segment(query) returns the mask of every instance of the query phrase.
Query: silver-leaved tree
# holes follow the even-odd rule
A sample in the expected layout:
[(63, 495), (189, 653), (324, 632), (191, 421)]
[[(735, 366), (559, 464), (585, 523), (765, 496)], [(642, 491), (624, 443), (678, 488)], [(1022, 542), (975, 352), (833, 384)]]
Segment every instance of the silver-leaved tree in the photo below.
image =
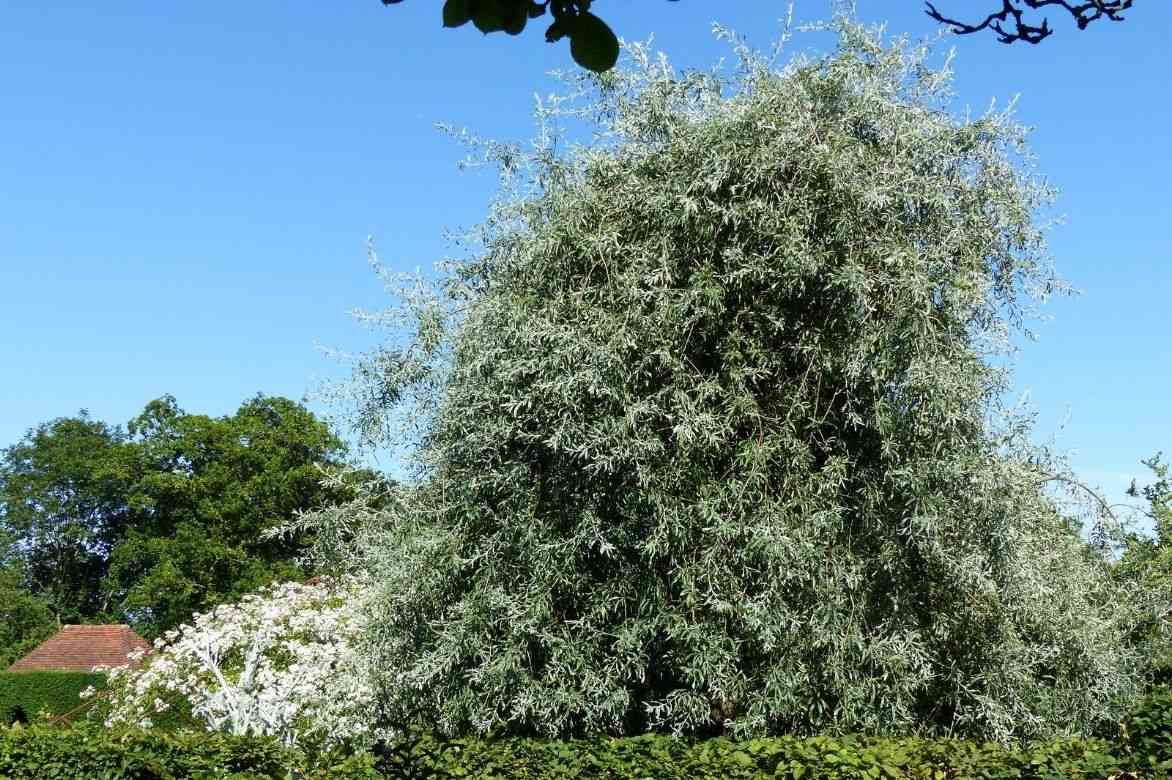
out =
[[(425, 723), (453, 733), (761, 733), (863, 730), (1009, 737), (1085, 732), (1108, 719), (1136, 685), (1136, 654), (1119, 641), (1131, 613), (1111, 586), (1106, 566), (1047, 492), (1056, 468), (1045, 451), (1028, 444), (1028, 425), (1003, 410), (1005, 351), (1038, 302), (1056, 289), (1037, 218), (1050, 193), (1030, 171), (1021, 129), (1006, 111), (962, 119), (948, 112), (948, 66), (929, 67), (929, 51), (842, 21), (837, 51), (780, 66), (733, 43), (742, 63), (735, 74), (678, 73), (634, 45), (627, 69), (578, 79), (577, 93), (539, 105), (539, 137), (532, 147), (480, 144), (500, 166), (506, 186), (465, 261), (450, 264), (433, 290), (406, 286), (404, 307), (382, 316), (399, 339), (357, 363), (358, 422), (375, 441), (395, 429), (413, 437), (419, 479), (376, 509), (362, 509), (361, 562), (373, 572), (370, 648), (381, 671), (381, 707), (390, 724)], [(558, 127), (580, 129), (586, 120), (598, 129), (590, 145), (566, 146)]]

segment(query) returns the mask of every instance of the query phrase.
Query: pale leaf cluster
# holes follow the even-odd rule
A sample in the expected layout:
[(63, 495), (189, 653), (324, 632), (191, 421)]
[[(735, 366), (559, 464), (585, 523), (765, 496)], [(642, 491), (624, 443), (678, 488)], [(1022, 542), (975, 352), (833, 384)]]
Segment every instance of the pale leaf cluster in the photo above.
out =
[[(373, 738), (374, 691), (356, 642), (362, 630), (360, 615), (364, 587), (361, 580), (348, 578), (339, 580), (321, 580), (311, 584), (287, 583), (273, 586), (238, 603), (222, 605), (161, 637), (140, 668), (122, 667), (109, 670), (110, 692), (105, 724), (150, 728), (158, 718), (174, 707), (188, 713), (208, 730), (240, 735), (274, 736), (287, 745), (327, 746), (343, 742), (360, 743)], [(132, 661), (144, 660), (140, 652)]]
[[(361, 520), (372, 532), (354, 536), (373, 586), (366, 634), (383, 724), (425, 724), (451, 733), (704, 733), (918, 732), (999, 738), (1087, 732), (1113, 718), (1138, 685), (1139, 654), (1123, 640), (1135, 616), (1106, 565), (1046, 489), (1049, 456), (1028, 443), (1028, 424), (1000, 408), (1007, 381), (1004, 357), (1040, 302), (1061, 287), (1050, 266), (1039, 221), (1052, 192), (1032, 171), (1023, 129), (1006, 109), (974, 117), (949, 111), (949, 60), (936, 67), (930, 49), (840, 20), (838, 49), (778, 67), (740, 46), (737, 73), (678, 72), (640, 46), (630, 47), (627, 68), (577, 82), (568, 98), (540, 101), (535, 145), (480, 144), (503, 171), (504, 194), (468, 243), (468, 260), (446, 266), (431, 291), (410, 287), (389, 348), (358, 362), (354, 397), (367, 430), (393, 435), (392, 419), (408, 420), (418, 481), (398, 500)], [(592, 121), (596, 142), (582, 148), (560, 142), (561, 127)]]

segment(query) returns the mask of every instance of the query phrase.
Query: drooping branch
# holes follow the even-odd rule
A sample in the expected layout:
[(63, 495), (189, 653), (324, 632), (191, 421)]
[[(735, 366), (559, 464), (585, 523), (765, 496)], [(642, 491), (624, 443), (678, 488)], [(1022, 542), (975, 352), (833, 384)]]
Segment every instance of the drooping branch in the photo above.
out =
[(1102, 493), (1069, 475), (1064, 474), (1047, 472), (1042, 474), (1038, 484), (1042, 485), (1052, 482), (1062, 483), (1088, 496), (1099, 509), (1102, 517), (1109, 519), (1111, 523), (1117, 527), (1123, 527), (1122, 518), (1116, 513), (1115, 509), (1126, 509), (1152, 520), (1158, 519), (1153, 513), (1129, 503), (1111, 503), (1104, 497)]
[(967, 23), (945, 16), (930, 2), (926, 2), (926, 13), (936, 21), (951, 26), (956, 34), (973, 34), (987, 29), (993, 31), (1002, 43), (1013, 43), (1020, 40), (1033, 44), (1039, 43), (1053, 33), (1047, 18), (1043, 17), (1040, 24), (1033, 24), (1026, 17), (1027, 10), (1035, 11), (1051, 6), (1057, 6), (1070, 14), (1081, 31), (1093, 22), (1103, 18), (1113, 21), (1123, 21), (1122, 13), (1132, 8), (1133, 0), (1087, 0), (1081, 3), (1073, 3), (1068, 0), (1002, 0), (1001, 10), (989, 13), (980, 23)]

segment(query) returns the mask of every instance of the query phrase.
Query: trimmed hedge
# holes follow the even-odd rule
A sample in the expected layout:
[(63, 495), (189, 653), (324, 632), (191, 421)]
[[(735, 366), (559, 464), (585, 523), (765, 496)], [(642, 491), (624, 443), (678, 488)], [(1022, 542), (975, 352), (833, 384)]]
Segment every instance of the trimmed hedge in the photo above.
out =
[(217, 733), (171, 733), (156, 731), (113, 731), (88, 725), (65, 729), (42, 726), (0, 728), (0, 780), (150, 780), (357, 780), (381, 780), (371, 756), (316, 756), (311, 764), (305, 755), (286, 750), (273, 739), (231, 736)]
[(79, 672), (28, 671), (30, 672), (0, 672), (0, 724), (7, 725), (19, 720), (32, 723), (41, 711), (46, 711), (55, 717), (77, 710), (86, 703), (80, 697), (80, 692), (89, 686), (99, 689), (105, 688), (106, 680), (103, 674)]
[[(515, 778), (553, 780), (584, 778), (654, 778), (658, 780), (732, 780), (758, 778), (798, 780), (953, 780), (982, 778), (988, 780), (1104, 780), (1132, 767), (1109, 742), (1094, 739), (1062, 740), (1010, 748), (991, 743), (911, 738), (827, 737), (781, 737), (739, 741), (713, 739), (695, 742), (664, 736), (648, 735), (634, 738), (554, 742), (522, 739), (445, 741), (423, 738), (386, 747), (378, 765), (384, 778), (409, 779), (439, 777)], [(1162, 773), (1147, 773), (1139, 777), (1164, 777)]]
[[(1102, 739), (1067, 739), (1016, 747), (945, 739), (847, 737), (784, 737), (739, 741), (716, 739), (693, 741), (657, 735), (565, 741), (516, 739), (448, 740), (425, 736), (397, 742), (378, 751), (380, 757), (335, 755), (307, 757), (284, 749), (273, 740), (202, 733), (114, 732), (89, 726), (64, 729), (38, 727), (0, 729), (0, 780), (99, 778), (106, 780), (141, 780), (230, 778), (234, 780), (413, 780), (444, 778), (516, 778), (520, 780), (643, 779), (666, 780), (733, 780), (763, 778), (786, 780), (1091, 780), (1170, 777), (1172, 762), (1132, 758)], [(1144, 741), (1157, 732), (1143, 732), (1142, 718), (1133, 722), (1132, 737), (1157, 750), (1160, 745)]]
[(286, 755), (279, 745), (270, 740), (236, 738), (218, 734), (171, 734), (152, 732), (132, 732), (120, 734), (94, 728), (53, 729), (44, 727), (21, 728), (15, 727), (0, 732), (0, 778), (7, 780), (79, 780), (83, 778), (102, 778), (106, 780), (139, 780), (232, 778), (236, 780), (286, 779)]

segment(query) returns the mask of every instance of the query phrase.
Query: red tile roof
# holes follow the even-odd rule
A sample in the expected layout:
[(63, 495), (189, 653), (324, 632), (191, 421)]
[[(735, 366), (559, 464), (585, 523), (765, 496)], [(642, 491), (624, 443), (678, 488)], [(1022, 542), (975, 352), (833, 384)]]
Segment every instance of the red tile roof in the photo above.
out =
[(89, 671), (96, 666), (119, 666), (128, 664), (127, 654), (136, 649), (150, 651), (151, 646), (126, 625), (64, 625), (57, 634), (51, 637), (9, 667), (9, 671)]

